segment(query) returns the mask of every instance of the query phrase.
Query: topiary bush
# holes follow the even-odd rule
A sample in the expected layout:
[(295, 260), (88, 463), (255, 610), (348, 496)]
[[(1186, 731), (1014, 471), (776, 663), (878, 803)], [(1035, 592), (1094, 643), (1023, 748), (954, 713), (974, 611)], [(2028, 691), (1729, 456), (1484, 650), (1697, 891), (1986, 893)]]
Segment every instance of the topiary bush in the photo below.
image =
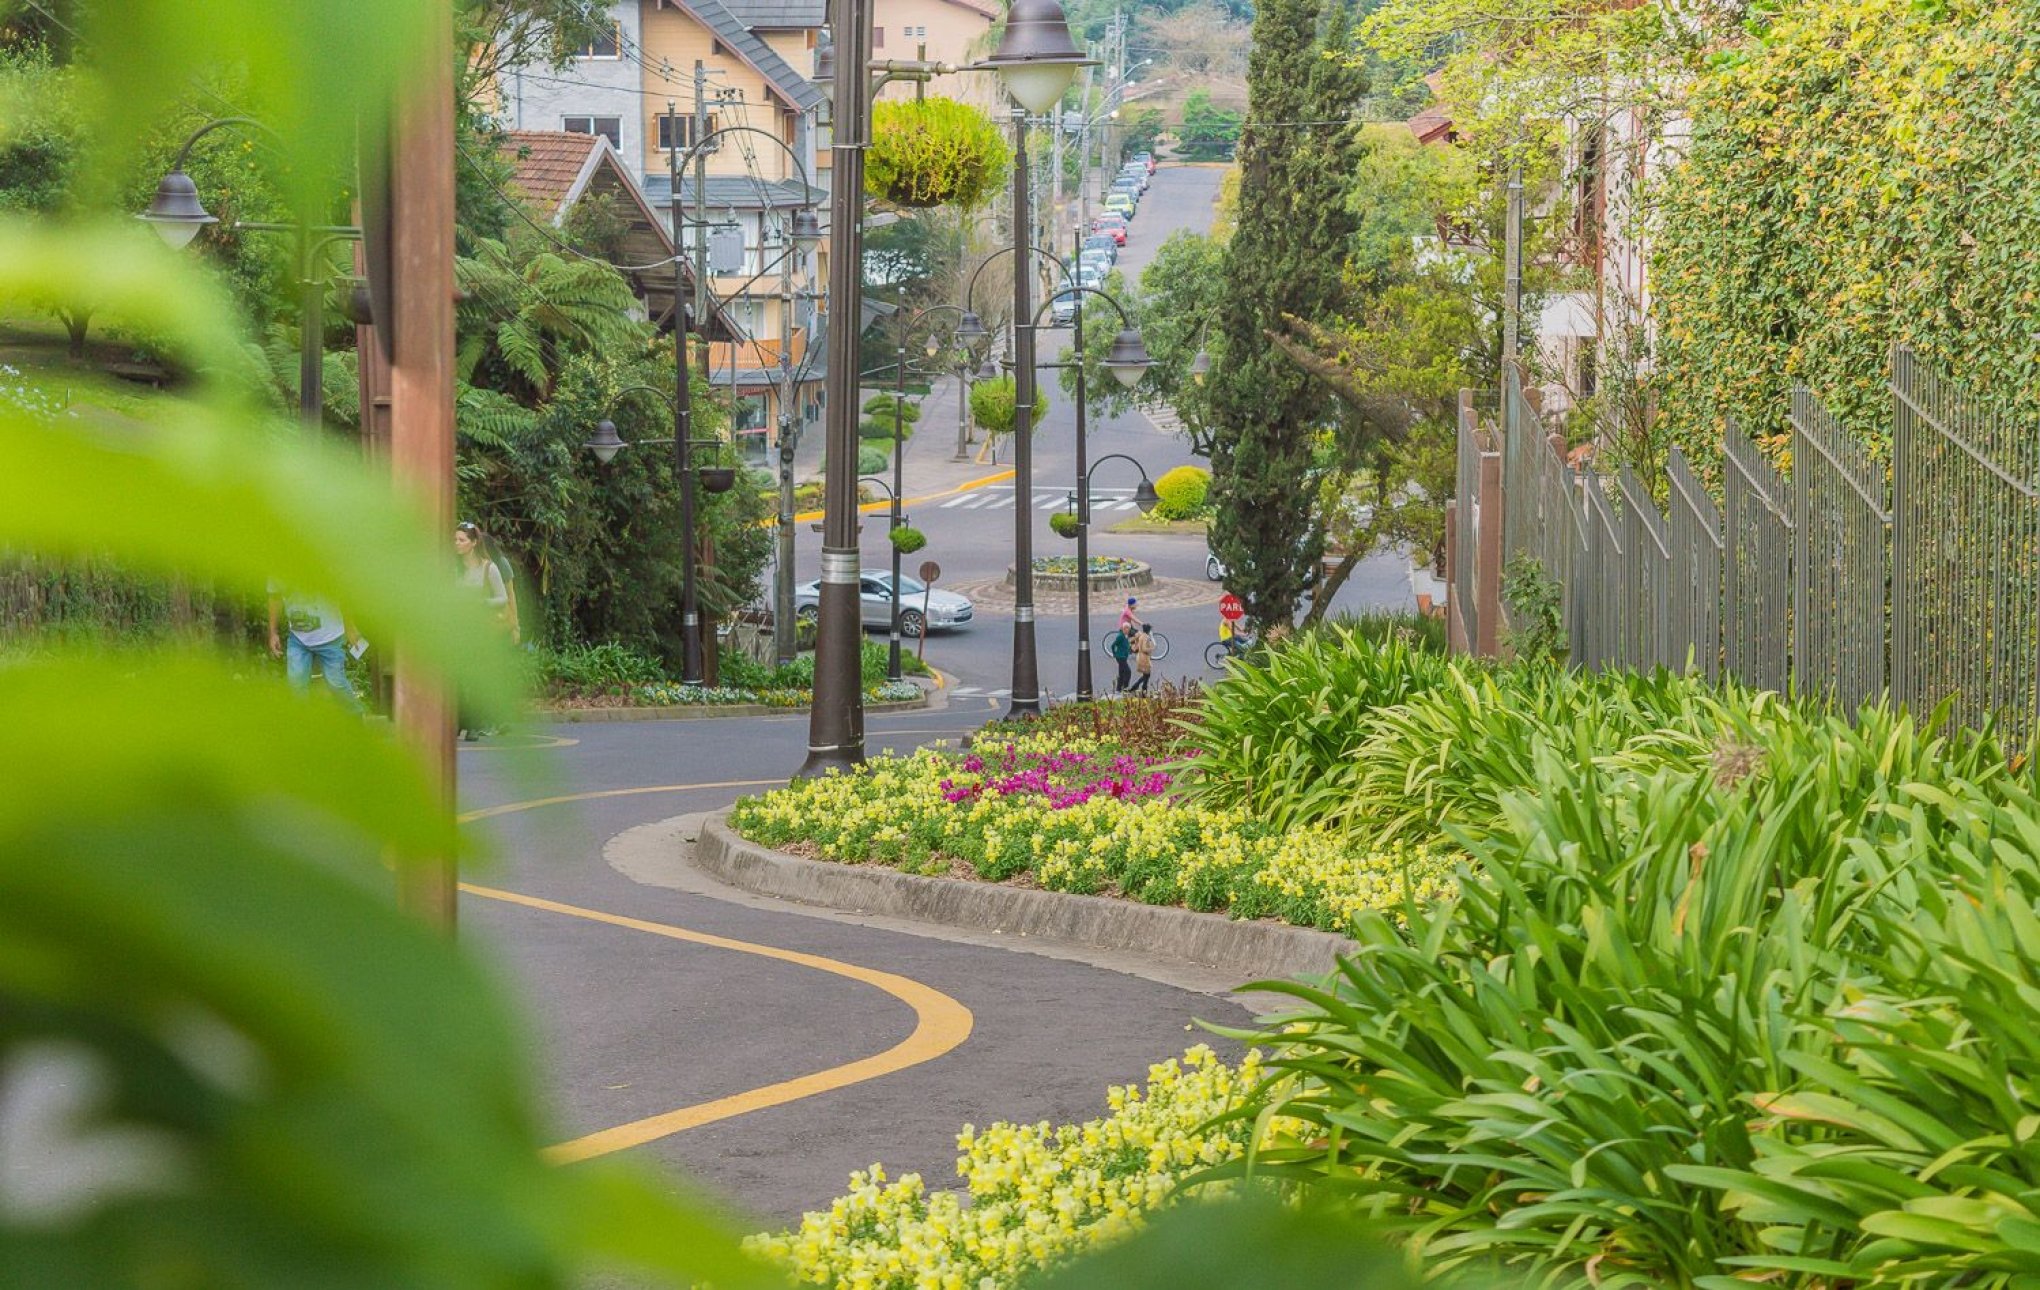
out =
[[(893, 417), (895, 397), (891, 392), (882, 392), (867, 399), (861, 408), (868, 418), (886, 421), (889, 425)], [(919, 419), (922, 409), (918, 401), (910, 398), (901, 398), (899, 402), (900, 420), (910, 429)]]
[(996, 125), (983, 111), (949, 98), (922, 99), (874, 104), (871, 142), (866, 153), (866, 189), (871, 195), (898, 206), (920, 208), (946, 205), (973, 208), (1000, 187), (1006, 176), (1010, 148)]
[(857, 458), (857, 470), (860, 475), (878, 474), (884, 472), (890, 464), (890, 454), (883, 449), (864, 444), (859, 447)]
[(1211, 477), (1209, 471), (1193, 465), (1183, 465), (1167, 471), (1154, 484), (1160, 500), (1152, 513), (1158, 518), (1176, 520), (1194, 519), (1206, 509)]

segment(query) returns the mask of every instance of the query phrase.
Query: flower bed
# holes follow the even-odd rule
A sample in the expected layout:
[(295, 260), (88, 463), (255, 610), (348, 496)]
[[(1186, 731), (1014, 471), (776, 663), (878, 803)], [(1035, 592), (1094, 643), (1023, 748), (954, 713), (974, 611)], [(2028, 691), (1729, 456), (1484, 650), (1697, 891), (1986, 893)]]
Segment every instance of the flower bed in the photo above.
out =
[[(554, 700), (552, 706), (568, 709), (636, 707), (760, 705), (788, 709), (806, 708), (812, 701), (812, 690), (793, 688), (752, 688), (732, 686), (691, 686), (678, 683), (664, 682), (632, 686), (619, 692)], [(911, 701), (922, 697), (921, 688), (903, 680), (865, 688), (864, 697), (867, 704)]]
[(1076, 1126), (995, 1124), (981, 1132), (967, 1125), (958, 1138), (957, 1172), (965, 1191), (930, 1191), (917, 1173), (890, 1180), (881, 1165), (850, 1175), (850, 1192), (788, 1232), (752, 1237), (747, 1248), (785, 1267), (798, 1284), (883, 1290), (947, 1287), (1002, 1290), (1032, 1272), (1137, 1230), (1143, 1214), (1164, 1204), (1184, 1177), (1242, 1157), (1254, 1122), (1224, 1117), (1266, 1073), (1251, 1051), (1235, 1069), (1200, 1044), (1183, 1056), (1150, 1066), (1147, 1086), (1114, 1087), (1107, 1096), (1111, 1114)]
[(965, 755), (928, 748), (904, 758), (875, 758), (857, 771), (804, 781), (736, 804), (729, 821), (740, 834), (765, 846), (799, 846), (829, 860), (887, 863), (910, 872), (1024, 883), (1050, 890), (1115, 896), (1248, 918), (1273, 917), (1293, 924), (1344, 932), (1362, 910), (1399, 910), (1407, 899), (1430, 900), (1451, 890), (1454, 856), (1433, 845), (1370, 846), (1351, 836), (1314, 828), (1280, 830), (1239, 811), (1190, 806), (1173, 800), (1171, 774), (1154, 758), (1126, 754), (1110, 744), (1048, 734), (1026, 735)]
[[(1088, 561), (1091, 574), (1095, 576), (1128, 573), (1144, 567), (1141, 562), (1122, 557), (1100, 556), (1091, 556)], [(1070, 576), (1074, 577), (1078, 571), (1078, 560), (1074, 557), (1033, 557), (1032, 568), (1038, 573)]]

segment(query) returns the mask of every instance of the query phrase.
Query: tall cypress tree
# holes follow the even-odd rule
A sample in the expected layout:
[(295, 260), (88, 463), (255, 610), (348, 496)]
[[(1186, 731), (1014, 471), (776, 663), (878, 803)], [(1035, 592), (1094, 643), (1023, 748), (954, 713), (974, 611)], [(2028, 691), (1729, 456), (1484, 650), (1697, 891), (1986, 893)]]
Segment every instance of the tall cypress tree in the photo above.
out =
[(1355, 224), (1346, 203), (1357, 135), (1346, 119), (1365, 81), (1345, 60), (1351, 25), (1341, 6), (1320, 39), (1324, 0), (1263, 0), (1257, 10), (1248, 73), (1249, 107), (1237, 154), (1241, 171), (1236, 228), (1228, 251), (1209, 386), (1215, 507), (1210, 543), (1228, 570), (1227, 584), (1245, 601), (1250, 620), (1263, 628), (1291, 623), (1321, 552), (1321, 537), (1313, 523), (1312, 439), (1332, 414), (1327, 388), (1277, 349), (1269, 337), (1283, 329), (1285, 315), (1315, 321), (1331, 317), (1339, 302), (1345, 250)]

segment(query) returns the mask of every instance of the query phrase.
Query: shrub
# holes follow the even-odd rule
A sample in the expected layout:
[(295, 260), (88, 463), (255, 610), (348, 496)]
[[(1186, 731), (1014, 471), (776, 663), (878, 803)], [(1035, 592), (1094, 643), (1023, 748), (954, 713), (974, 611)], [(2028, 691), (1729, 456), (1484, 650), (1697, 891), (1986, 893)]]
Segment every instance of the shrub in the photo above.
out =
[[(980, 381), (972, 385), (969, 397), (971, 412), (975, 422), (989, 433), (995, 435), (1011, 434), (1016, 424), (1016, 399), (1015, 384), (1012, 376), (1002, 376), (992, 380)], [(1046, 414), (1048, 405), (1045, 391), (1037, 387), (1037, 397), (1031, 425), (1038, 428)]]
[(664, 681), (666, 672), (661, 662), (640, 649), (617, 641), (594, 644), (571, 644), (554, 647), (536, 647), (529, 652), (538, 688), (550, 695), (561, 696), (623, 691), (633, 686)]
[(1078, 515), (1070, 512), (1056, 512), (1050, 516), (1049, 523), (1052, 532), (1061, 537), (1074, 540), (1078, 535), (1081, 527)]
[(904, 208), (955, 205), (966, 210), (977, 206), (1004, 181), (1010, 150), (998, 128), (983, 111), (952, 99), (933, 97), (917, 100), (881, 101), (873, 105), (872, 136), (866, 155), (866, 191), (874, 196)]
[[(893, 425), (889, 416), (885, 418), (867, 418), (859, 422), (858, 430), (859, 438), (863, 440), (882, 441), (889, 443), (893, 437)], [(911, 434), (911, 426), (903, 426), (908, 438)]]
[(1180, 520), (1195, 518), (1205, 512), (1211, 477), (1207, 470), (1193, 465), (1182, 465), (1165, 472), (1154, 484), (1160, 500), (1151, 514), (1163, 519)]
[[(867, 417), (884, 421), (889, 425), (893, 417), (894, 394), (888, 391), (876, 394), (867, 399), (861, 408)], [(922, 412), (919, 402), (910, 398), (900, 400), (900, 418), (909, 429), (917, 422)]]
[(857, 470), (860, 475), (868, 475), (881, 474), (887, 470), (891, 461), (890, 453), (884, 449), (864, 444), (859, 447), (857, 457)]

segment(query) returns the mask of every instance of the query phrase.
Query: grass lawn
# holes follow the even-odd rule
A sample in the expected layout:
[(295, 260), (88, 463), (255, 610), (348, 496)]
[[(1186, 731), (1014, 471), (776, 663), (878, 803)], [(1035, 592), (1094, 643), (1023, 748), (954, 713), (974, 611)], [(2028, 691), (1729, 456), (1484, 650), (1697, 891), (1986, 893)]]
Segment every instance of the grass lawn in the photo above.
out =
[(119, 341), (88, 339), (82, 360), (68, 357), (68, 340), (62, 325), (47, 317), (0, 315), (0, 365), (14, 370), (0, 376), (0, 384), (25, 388), (72, 409), (96, 409), (125, 419), (148, 420), (160, 415), (177, 401), (176, 393), (115, 374), (119, 371), (143, 371), (149, 366), (136, 360), (134, 346)]
[(1106, 531), (1113, 533), (1163, 535), (1206, 536), (1208, 529), (1206, 520), (1178, 520), (1158, 519), (1149, 515), (1136, 514), (1112, 524)]

